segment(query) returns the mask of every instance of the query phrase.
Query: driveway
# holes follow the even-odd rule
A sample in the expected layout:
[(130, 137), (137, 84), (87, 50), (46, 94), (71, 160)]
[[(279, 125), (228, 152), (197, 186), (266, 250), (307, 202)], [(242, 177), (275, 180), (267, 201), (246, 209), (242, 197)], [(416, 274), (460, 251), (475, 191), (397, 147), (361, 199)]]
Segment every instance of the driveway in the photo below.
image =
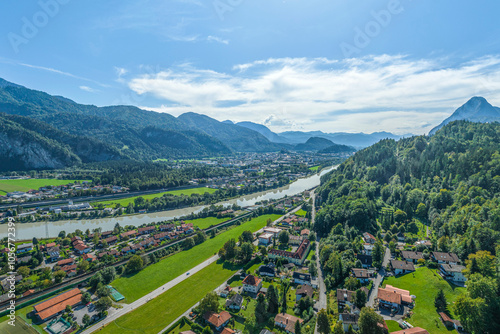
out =
[(373, 286), (368, 300), (367, 305), (369, 307), (373, 307), (378, 294), (378, 289), (382, 281), (386, 271), (385, 269), (388, 264), (391, 257), (390, 251), (386, 246), (385, 248), (385, 252), (382, 267), (377, 273), (377, 275), (374, 280)]

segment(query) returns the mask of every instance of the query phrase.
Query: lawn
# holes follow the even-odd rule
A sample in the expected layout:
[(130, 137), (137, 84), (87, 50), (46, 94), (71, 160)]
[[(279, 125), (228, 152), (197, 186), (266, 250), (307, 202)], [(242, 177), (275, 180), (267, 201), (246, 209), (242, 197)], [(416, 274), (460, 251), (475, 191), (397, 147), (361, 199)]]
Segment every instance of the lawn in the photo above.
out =
[(307, 213), (305, 210), (301, 209), (299, 210), (295, 213), (295, 215), (303, 217), (305, 217)]
[(0, 323), (0, 333), (5, 334), (37, 334), (38, 332), (32, 328), (26, 325), (21, 319), (17, 318), (14, 326), (9, 325), (7, 321)]
[(0, 192), (6, 193), (16, 191), (21, 191), (25, 192), (32, 189), (37, 191), (40, 187), (49, 186), (55, 186), (66, 185), (72, 183), (78, 180), (71, 180), (49, 179), (17, 179), (15, 180), (0, 180)]
[(191, 327), (188, 322), (185, 321), (180, 323), (170, 331), (169, 330), (168, 334), (179, 334), (179, 333), (191, 330)]
[(217, 225), (230, 219), (232, 218), (222, 218), (212, 217), (208, 217), (206, 218), (202, 218), (186, 221), (188, 223), (193, 223), (193, 224), (201, 229), (205, 229), (213, 225)]
[(314, 171), (318, 171), (319, 167), (319, 164), (318, 166), (314, 166), (309, 168), (309, 170)]
[(248, 230), (254, 232), (265, 226), (268, 218), (275, 220), (281, 216), (277, 215), (264, 215), (253, 219), (239, 226), (234, 227), (229, 230), (218, 235), (212, 239), (208, 239), (203, 243), (192, 248), (186, 251), (182, 251), (165, 259), (147, 267), (138, 273), (130, 277), (122, 277), (112, 282), (112, 286), (125, 296), (125, 302), (130, 303), (150, 292), (206, 260), (218, 252), (225, 242), (232, 238), (237, 239), (243, 231)]
[(213, 193), (217, 190), (215, 189), (203, 187), (199, 187), (197, 188), (193, 188), (180, 190), (176, 190), (145, 195), (139, 196), (130, 197), (121, 199), (105, 201), (91, 203), (94, 205), (102, 204), (107, 207), (114, 207), (117, 203), (124, 207), (128, 206), (129, 203), (133, 203), (136, 198), (141, 197), (148, 200), (161, 197), (164, 195), (168, 194), (176, 196), (183, 195), (187, 195), (198, 194), (202, 195), (205, 193)]
[(435, 271), (425, 267), (419, 267), (414, 274), (407, 274), (403, 276), (387, 278), (384, 283), (410, 291), (410, 294), (416, 296), (416, 301), (413, 316), (407, 321), (411, 324), (425, 329), (431, 333), (456, 333), (456, 330), (449, 331), (441, 321), (434, 305), (434, 299), (440, 289), (444, 290), (449, 306), (449, 310), (451, 311), (453, 303), (460, 294), (465, 292), (465, 288), (463, 288), (452, 285), (440, 277)]
[(306, 259), (310, 261), (312, 261), (313, 254), (314, 256), (315, 254), (315, 249), (311, 249), (309, 252), (309, 253)]
[(107, 334), (126, 334), (131, 333), (152, 334), (156, 334), (171, 323), (178, 317), (186, 311), (197, 302), (203, 298), (206, 294), (219, 286), (236, 272), (226, 268), (220, 263), (215, 263), (195, 274), (139, 308), (121, 317), (108, 325), (103, 329), (98, 331), (98, 333)]
[(385, 320), (386, 323), (388, 327), (389, 332), (393, 332), (401, 330), (401, 329), (397, 321), (391, 320)]

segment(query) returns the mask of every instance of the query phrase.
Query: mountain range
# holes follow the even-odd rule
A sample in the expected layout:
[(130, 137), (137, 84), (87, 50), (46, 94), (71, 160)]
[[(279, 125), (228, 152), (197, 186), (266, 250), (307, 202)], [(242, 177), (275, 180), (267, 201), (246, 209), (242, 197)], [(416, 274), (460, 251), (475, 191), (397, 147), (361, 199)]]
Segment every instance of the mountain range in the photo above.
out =
[[(34, 90), (0, 79), (0, 156), (2, 160), (0, 170), (59, 168), (82, 163), (116, 160), (150, 160), (173, 157), (197, 157), (230, 154), (236, 152), (270, 152), (282, 150), (313, 151), (348, 154), (386, 138), (397, 139), (402, 137), (386, 132), (366, 133), (326, 133), (319, 131), (304, 132), (294, 131), (275, 133), (264, 125), (248, 122), (218, 121), (205, 115), (189, 112), (176, 117), (169, 114), (145, 110), (132, 106), (116, 106), (100, 107), (80, 104), (61, 96), (53, 96), (43, 92)], [(498, 119), (498, 108), (493, 107), (482, 98), (474, 98), (451, 116), (466, 119), (471, 113), (476, 118), (481, 116), (481, 121), (487, 121), (493, 118)]]
[(473, 97), (467, 102), (456, 110), (451, 116), (447, 118), (440, 124), (434, 128), (429, 132), (429, 135), (433, 135), (441, 128), (445, 125), (453, 121), (460, 120), (465, 120), (473, 122), (485, 123), (494, 122), (500, 122), (500, 108), (492, 106), (485, 98), (481, 97)]

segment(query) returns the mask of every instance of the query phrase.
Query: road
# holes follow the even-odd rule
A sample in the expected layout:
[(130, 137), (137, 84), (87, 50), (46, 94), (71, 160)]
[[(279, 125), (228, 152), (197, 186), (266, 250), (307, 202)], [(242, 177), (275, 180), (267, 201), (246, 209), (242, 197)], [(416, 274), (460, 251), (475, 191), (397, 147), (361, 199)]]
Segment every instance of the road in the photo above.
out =
[(215, 262), (219, 259), (219, 255), (214, 255), (214, 256), (193, 268), (146, 295), (130, 304), (125, 305), (124, 307), (111, 315), (108, 315), (105, 319), (90, 327), (83, 331), (82, 334), (89, 334), (110, 323), (122, 316), (145, 304), (145, 303), (167, 291), (173, 287), (206, 267), (211, 264)]
[[(199, 302), (197, 302), (185, 312), (159, 332), (158, 333), (158, 334), (162, 334), (163, 333), (172, 326), (183, 317), (188, 317), (194, 308), (198, 306)], [(240, 275), (240, 271), (239, 271), (234, 274), (227, 280), (217, 288), (212, 291), (214, 291), (218, 294), (226, 287), (229, 280), (236, 275)]]
[[(315, 255), (316, 253), (316, 263), (318, 271), (318, 277), (319, 297), (317, 303), (315, 305), (318, 311), (322, 309), (327, 309), (327, 292), (326, 287), (324, 283), (324, 279), (323, 272), (319, 259), (319, 237), (317, 237)], [(315, 221), (316, 210), (315, 207), (315, 197), (316, 195), (313, 189), (311, 192), (312, 203), (311, 222), (314, 223)], [(315, 333), (317, 334), (318, 332), (317, 324), (316, 322)]]
[(383, 263), (381, 268), (377, 273), (377, 275), (374, 281), (372, 290), (371, 291), (367, 304), (368, 307), (372, 307), (373, 308), (375, 301), (376, 298), (378, 294), (378, 289), (381, 283), (383, 278), (385, 275), (385, 269), (391, 257), (391, 255), (390, 251), (386, 246), (385, 251)]

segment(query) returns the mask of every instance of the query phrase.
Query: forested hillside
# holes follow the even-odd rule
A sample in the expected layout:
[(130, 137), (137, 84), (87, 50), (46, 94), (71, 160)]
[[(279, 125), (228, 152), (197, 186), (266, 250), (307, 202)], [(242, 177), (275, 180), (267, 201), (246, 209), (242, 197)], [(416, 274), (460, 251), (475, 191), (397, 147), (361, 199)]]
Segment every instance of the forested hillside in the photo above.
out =
[[(454, 311), (473, 333), (492, 333), (491, 328), (498, 329), (499, 322), (491, 315), (500, 313), (500, 300), (498, 296), (497, 272), (500, 235), (500, 123), (483, 124), (457, 120), (445, 126), (433, 136), (419, 136), (398, 140), (384, 140), (357, 153), (342, 164), (335, 172), (325, 175), (318, 193), (318, 204), (322, 206), (317, 215), (315, 230), (322, 236), (320, 258), (325, 270), (327, 287), (333, 288), (343, 283), (352, 267), (357, 266), (355, 254), (362, 247), (361, 234), (368, 231), (387, 242), (395, 239), (394, 235), (399, 232), (407, 232), (410, 242), (416, 241), (420, 226), (429, 225), (432, 250), (455, 252), (466, 266), (469, 279), (467, 292), (457, 300)], [(378, 249), (382, 244), (377, 242), (373, 257), (375, 267), (380, 264), (382, 254)], [(419, 237), (425, 237), (425, 228)]]

